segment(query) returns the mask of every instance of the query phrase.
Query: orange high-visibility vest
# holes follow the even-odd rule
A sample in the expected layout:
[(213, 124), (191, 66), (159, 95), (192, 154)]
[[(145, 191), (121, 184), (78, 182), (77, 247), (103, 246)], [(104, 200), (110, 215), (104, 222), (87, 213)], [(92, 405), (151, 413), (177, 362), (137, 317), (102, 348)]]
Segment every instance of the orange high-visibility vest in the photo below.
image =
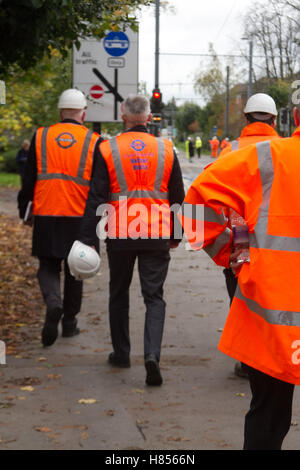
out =
[(224, 139), (223, 139), (220, 145), (220, 147), (222, 150), (226, 148), (226, 147), (230, 147), (231, 145), (231, 144), (228, 140)]
[[(225, 156), (206, 169), (193, 183), (185, 199), (188, 211), (186, 220), (184, 205), (180, 216), (188, 238), (195, 239), (195, 235), (189, 231), (192, 221), (196, 216), (202, 223), (202, 245), (218, 264), (228, 267), (232, 236), (222, 213), (222, 206), (230, 207), (244, 217), (249, 229), (250, 253), (250, 263), (244, 263), (238, 277), (238, 285), (223, 332), (219, 345), (221, 351), (250, 366), (278, 379), (295, 384), (300, 385), (300, 225), (300, 204), (299, 185), (300, 163), (300, 126), (290, 138), (262, 142), (245, 148), (235, 152), (235, 159), (230, 155)], [(201, 249), (201, 235), (196, 241)]]
[(174, 160), (173, 146), (171, 141), (158, 138), (144, 132), (126, 132), (114, 138), (101, 143), (100, 150), (107, 165), (110, 181), (110, 190), (107, 229), (109, 238), (170, 238), (171, 229), (170, 206), (168, 198), (168, 187)]
[(235, 140), (230, 142), (229, 145), (222, 149), (219, 156), (220, 157), (232, 151), (240, 149), (252, 144), (263, 141), (268, 140), (272, 140), (275, 138), (281, 138), (275, 130), (269, 125), (265, 123), (259, 122), (255, 122), (244, 127), (240, 135), (240, 137)]
[(211, 139), (213, 140), (209, 140), (210, 145), (211, 149), (211, 156), (213, 157), (217, 157), (219, 145), (219, 140), (217, 139)]
[(71, 123), (58, 123), (48, 127), (42, 127), (37, 130), (36, 136), (37, 179), (35, 187), (33, 205), (33, 211), (34, 215), (43, 216), (67, 216), (74, 217), (83, 216), (87, 197), (89, 189), (92, 169), (94, 148), (99, 135), (87, 129), (85, 126)]

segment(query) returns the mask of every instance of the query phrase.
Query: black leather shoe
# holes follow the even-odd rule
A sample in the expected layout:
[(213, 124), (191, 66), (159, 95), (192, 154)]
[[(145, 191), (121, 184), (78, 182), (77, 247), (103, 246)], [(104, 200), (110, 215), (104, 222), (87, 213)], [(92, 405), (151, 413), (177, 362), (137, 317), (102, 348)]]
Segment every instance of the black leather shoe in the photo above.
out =
[(111, 352), (108, 357), (108, 361), (111, 365), (122, 368), (129, 368), (130, 366), (130, 362), (129, 358), (125, 357), (117, 356), (115, 352)]
[(58, 334), (58, 324), (63, 313), (63, 309), (58, 307), (52, 310), (47, 311), (46, 315), (46, 319), (42, 330), (42, 344), (45, 346), (50, 346), (56, 341)]
[(162, 385), (163, 381), (162, 377), (160, 372), (159, 363), (155, 355), (151, 354), (149, 354), (145, 359), (145, 366), (147, 374), (146, 377), (146, 384), (150, 386), (158, 386)]
[(64, 320), (63, 318), (62, 325), (62, 336), (65, 337), (72, 337), (77, 335), (80, 334), (80, 330), (81, 329), (77, 328), (77, 321), (76, 319), (70, 320)]

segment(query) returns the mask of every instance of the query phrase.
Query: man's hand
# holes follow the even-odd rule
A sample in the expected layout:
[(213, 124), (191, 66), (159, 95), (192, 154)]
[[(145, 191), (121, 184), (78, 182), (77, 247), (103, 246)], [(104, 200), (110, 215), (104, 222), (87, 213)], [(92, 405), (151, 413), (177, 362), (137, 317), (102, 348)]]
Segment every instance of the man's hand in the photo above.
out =
[(234, 274), (238, 274), (241, 268), (244, 263), (244, 261), (238, 259), (239, 255), (243, 252), (243, 249), (237, 249), (231, 253), (229, 260), (229, 266), (232, 270)]

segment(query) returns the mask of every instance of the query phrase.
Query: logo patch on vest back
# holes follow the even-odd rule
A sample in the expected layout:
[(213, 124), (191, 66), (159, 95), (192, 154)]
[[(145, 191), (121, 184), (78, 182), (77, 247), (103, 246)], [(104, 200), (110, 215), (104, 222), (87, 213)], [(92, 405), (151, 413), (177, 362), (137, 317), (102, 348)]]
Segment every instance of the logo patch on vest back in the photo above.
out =
[(134, 150), (138, 152), (142, 151), (145, 147), (146, 145), (142, 140), (136, 139), (138, 140), (134, 140), (131, 144), (130, 147)]
[(72, 134), (68, 132), (63, 132), (65, 133), (61, 133), (55, 140), (59, 146), (60, 147), (64, 149), (67, 149), (71, 147), (77, 142)]

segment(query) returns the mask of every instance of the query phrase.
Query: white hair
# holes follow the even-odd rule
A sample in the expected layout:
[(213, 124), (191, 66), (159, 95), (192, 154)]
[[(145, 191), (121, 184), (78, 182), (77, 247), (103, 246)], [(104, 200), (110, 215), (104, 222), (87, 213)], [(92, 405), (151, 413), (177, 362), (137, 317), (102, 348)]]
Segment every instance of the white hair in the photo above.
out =
[(150, 113), (150, 103), (148, 98), (142, 95), (129, 95), (126, 100), (122, 102), (121, 106), (121, 110), (122, 114), (132, 121), (141, 122), (146, 121)]

